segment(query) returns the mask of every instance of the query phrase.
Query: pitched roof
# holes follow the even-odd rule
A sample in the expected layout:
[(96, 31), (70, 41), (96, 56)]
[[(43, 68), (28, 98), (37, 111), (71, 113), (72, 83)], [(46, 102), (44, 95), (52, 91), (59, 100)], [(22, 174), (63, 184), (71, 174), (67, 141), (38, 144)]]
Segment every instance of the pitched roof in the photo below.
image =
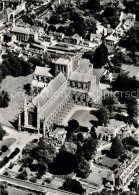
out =
[(34, 74), (36, 75), (43, 76), (54, 77), (50, 74), (49, 70), (50, 72), (50, 68), (44, 67), (36, 66)]
[(91, 71), (93, 68), (93, 63), (92, 65), (88, 59), (82, 59), (79, 63), (79, 69), (78, 67), (77, 72), (83, 73), (87, 73)]
[(98, 126), (96, 130), (97, 133), (108, 134), (115, 134), (115, 128), (113, 127), (108, 127)]
[(71, 61), (69, 59), (65, 58), (60, 58), (55, 61), (53, 62), (56, 64), (69, 65), (67, 64)]
[(87, 83), (91, 81), (92, 80), (92, 76), (94, 75), (83, 73), (75, 72), (71, 72), (69, 76), (69, 80), (83, 82)]
[(61, 73), (59, 73), (55, 79), (51, 80), (47, 87), (44, 88), (41, 92), (41, 93), (36, 96), (32, 101), (33, 105), (37, 106), (39, 102), (41, 108), (54, 94), (65, 82), (66, 80), (65, 76)]
[(29, 34), (30, 32), (30, 28), (19, 27), (17, 26), (13, 26), (12, 30), (10, 31), (15, 32), (25, 34)]

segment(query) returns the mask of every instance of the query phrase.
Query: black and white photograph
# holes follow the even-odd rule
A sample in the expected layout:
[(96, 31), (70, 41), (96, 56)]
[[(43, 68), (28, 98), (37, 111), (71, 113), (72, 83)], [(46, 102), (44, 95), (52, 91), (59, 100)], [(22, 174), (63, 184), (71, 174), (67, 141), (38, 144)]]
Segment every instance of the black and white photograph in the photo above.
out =
[(139, 0), (0, 0), (0, 195), (139, 195)]

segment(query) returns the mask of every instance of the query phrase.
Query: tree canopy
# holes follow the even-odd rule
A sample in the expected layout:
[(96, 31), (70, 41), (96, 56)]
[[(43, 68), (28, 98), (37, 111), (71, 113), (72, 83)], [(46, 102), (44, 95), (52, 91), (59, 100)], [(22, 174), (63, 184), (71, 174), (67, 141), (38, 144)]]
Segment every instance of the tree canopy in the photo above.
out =
[(47, 143), (45, 139), (43, 139), (43, 138), (39, 140), (38, 147), (34, 148), (32, 154), (33, 152), (33, 157), (35, 157), (38, 161), (47, 165), (48, 163), (48, 165), (52, 163), (54, 158), (56, 157), (56, 150), (53, 144), (51, 144)]
[(102, 68), (102, 65), (103, 67), (106, 63), (108, 59), (108, 51), (107, 47), (103, 44), (101, 44), (95, 51), (94, 55), (93, 58), (94, 56), (93, 62), (94, 60), (94, 68)]
[(119, 137), (115, 137), (113, 140), (110, 151), (111, 155), (113, 158), (117, 158), (121, 156), (121, 155), (125, 153), (125, 149), (121, 139)]
[(10, 99), (8, 92), (4, 91), (3, 89), (0, 93), (0, 108), (3, 108), (8, 107)]
[(17, 56), (13, 54), (9, 51), (7, 51), (7, 55), (3, 55), (3, 57), (2, 55), (3, 61), (0, 67), (1, 71), (1, 74), (2, 78), (5, 78), (5, 76), (10, 75), (15, 77), (22, 76), (26, 76), (32, 73), (33, 71), (30, 65), (30, 63), (25, 61)]
[(99, 125), (102, 125), (107, 126), (107, 125), (109, 122), (110, 114), (109, 110), (105, 107), (104, 107), (100, 108), (100, 110), (98, 112), (98, 121)]
[(74, 179), (67, 178), (64, 183), (62, 187), (60, 188), (62, 189), (66, 191), (67, 191), (79, 194), (83, 194), (85, 191), (85, 190), (80, 183), (80, 182)]

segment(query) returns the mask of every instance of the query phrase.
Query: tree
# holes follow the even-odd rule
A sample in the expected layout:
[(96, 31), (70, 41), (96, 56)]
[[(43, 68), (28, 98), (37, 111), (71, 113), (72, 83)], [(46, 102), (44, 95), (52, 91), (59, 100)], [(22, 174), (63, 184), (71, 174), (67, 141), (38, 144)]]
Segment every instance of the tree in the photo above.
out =
[(0, 187), (0, 194), (3, 195), (8, 195), (8, 191)]
[(78, 161), (77, 166), (77, 168), (76, 173), (77, 171), (77, 176), (83, 178), (87, 178), (89, 175), (91, 171), (90, 170), (90, 165), (87, 160), (86, 160), (83, 158), (82, 158)]
[(33, 160), (33, 158), (29, 156), (24, 158), (23, 159), (23, 165), (26, 167), (30, 166), (32, 164)]
[(43, 66), (42, 61), (42, 59), (40, 58), (35, 57), (31, 57), (30, 56), (29, 61), (33, 66), (34, 70), (36, 66)]
[(113, 140), (110, 151), (111, 155), (113, 158), (117, 158), (121, 156), (121, 155), (125, 153), (125, 149), (121, 139), (119, 137), (115, 137)]
[(137, 122), (138, 114), (138, 102), (136, 97), (130, 97), (125, 101), (127, 102), (127, 106), (128, 120), (129, 124), (134, 123), (136, 120)]
[(72, 133), (78, 129), (79, 128), (79, 124), (77, 120), (72, 119), (72, 121), (71, 119), (68, 123), (68, 128), (67, 129), (68, 133)]
[(139, 146), (138, 141), (132, 137), (127, 137), (122, 140), (123, 142), (124, 147), (128, 150), (130, 151), (135, 147)]
[(60, 23), (60, 15), (58, 14), (54, 14), (49, 18), (48, 23), (51, 24), (55, 24), (53, 25), (58, 24)]
[(35, 157), (38, 161), (43, 163), (47, 165), (47, 164), (51, 164), (53, 161), (53, 160), (56, 156), (56, 150), (53, 144), (51, 144), (47, 143), (45, 139), (43, 138), (42, 138), (39, 140), (38, 147), (33, 149), (34, 156), (32, 157)]
[(3, 90), (0, 92), (0, 107), (3, 108), (8, 107), (10, 99), (8, 92), (7, 92)]
[(74, 155), (76, 154), (77, 150), (77, 145), (75, 143), (69, 142), (65, 142), (65, 144), (61, 147), (60, 151), (65, 151), (70, 153)]
[(77, 141), (81, 143), (85, 142), (84, 141), (84, 137), (82, 133), (80, 131), (77, 135)]
[(7, 54), (2, 56), (3, 60), (3, 61), (1, 65), (1, 72), (2, 78), (5, 78), (5, 76), (10, 75), (15, 77), (22, 76), (27, 76), (27, 75), (32, 73), (35, 70), (32, 70), (32, 69), (29, 62), (27, 62), (20, 58), (16, 55), (15, 55), (9, 51), (7, 51)]
[(52, 25), (51, 24), (48, 28), (48, 32), (49, 31), (55, 32), (56, 31), (56, 27)]
[(6, 133), (3, 129), (0, 123), (0, 139), (1, 141)]
[(85, 191), (85, 190), (80, 183), (80, 182), (74, 179), (67, 178), (64, 183), (62, 187), (60, 188), (62, 189), (66, 191), (67, 191), (79, 194), (83, 194)]
[(95, 12), (99, 11), (100, 9), (100, 0), (88, 0), (88, 2), (86, 4), (86, 8), (87, 8)]
[(57, 28), (57, 32), (62, 33), (66, 34), (65, 33), (65, 27), (61, 26), (60, 26)]
[(125, 102), (125, 100), (128, 100), (128, 98), (133, 96), (132, 93), (133, 95), (133, 91), (134, 93), (135, 91), (134, 96), (137, 96), (137, 89), (139, 89), (139, 81), (135, 78), (129, 77), (128, 72), (124, 73), (126, 72), (122, 72), (119, 74), (118, 75), (115, 81), (113, 82), (112, 82), (111, 86), (112, 84), (112, 89), (115, 91), (122, 91), (122, 97), (120, 97), (121, 100)]
[(90, 133), (92, 138), (97, 139), (97, 136), (96, 131), (94, 126), (92, 126)]
[(130, 51), (133, 52), (138, 51), (139, 45), (139, 24), (138, 22), (134, 24), (136, 25), (130, 29), (123, 38), (119, 41), (119, 45), (126, 48)]
[(90, 137), (89, 138), (85, 140), (84, 144), (81, 150), (82, 150), (83, 157), (88, 161), (92, 159), (92, 155), (94, 155), (96, 151), (97, 145), (98, 144), (97, 140)]
[(103, 44), (101, 44), (95, 51), (94, 55), (93, 58), (94, 56), (93, 62), (94, 60), (94, 67), (97, 68), (102, 68), (102, 65), (103, 67), (106, 63), (108, 59), (108, 51), (107, 47)]
[(119, 21), (119, 14), (116, 8), (108, 6), (108, 7), (105, 8), (103, 15), (107, 20), (109, 24), (110, 22), (111, 26), (112, 27), (114, 28), (118, 25)]
[(115, 96), (111, 96), (111, 94), (107, 96), (105, 96), (107, 95), (103, 96), (103, 98), (102, 102), (104, 106), (108, 109), (110, 113), (113, 112), (114, 106), (115, 102), (116, 104), (116, 100)]
[(25, 172), (21, 172), (23, 173), (18, 173), (20, 174), (15, 177), (22, 180), (27, 180), (27, 173)]
[(76, 164), (76, 160), (75, 155), (71, 152), (69, 152), (65, 150), (61, 149), (57, 156), (56, 157), (53, 162), (49, 167), (50, 172), (53, 174), (59, 175), (57, 174), (64, 175), (70, 174), (74, 171)]
[(6, 152), (8, 149), (9, 148), (5, 145), (3, 145), (1, 149), (3, 151), (1, 152)]
[(30, 180), (30, 182), (35, 183), (36, 183), (37, 179), (35, 177), (31, 177)]
[(109, 119), (110, 115), (109, 110), (105, 107), (104, 107), (100, 108), (100, 110), (98, 112), (98, 123), (101, 125), (107, 126), (108, 122), (109, 124)]
[(114, 67), (113, 68), (116, 73), (120, 73), (122, 64), (121, 63), (119, 59), (114, 56), (111, 61), (113, 63)]

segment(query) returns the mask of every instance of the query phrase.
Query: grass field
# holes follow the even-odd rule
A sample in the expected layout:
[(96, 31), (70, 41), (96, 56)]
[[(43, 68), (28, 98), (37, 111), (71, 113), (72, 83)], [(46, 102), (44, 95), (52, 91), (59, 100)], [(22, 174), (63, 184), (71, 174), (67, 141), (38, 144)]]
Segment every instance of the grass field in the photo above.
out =
[(1, 86), (1, 90), (3, 90), (7, 91), (9, 95), (11, 100), (8, 107), (6, 108), (0, 108), (0, 123), (11, 126), (11, 123), (9, 122), (13, 122), (16, 118), (18, 115), (19, 111), (23, 105), (24, 99), (25, 97), (28, 101), (29, 100), (29, 96), (27, 95), (25, 90), (24, 89), (24, 85), (31, 82), (32, 78), (32, 75), (28, 75), (30, 76), (22, 77), (16, 77), (8, 76), (2, 81)]
[(15, 141), (15, 139), (13, 138), (8, 138), (6, 139), (2, 139), (4, 140), (0, 141), (0, 148), (4, 145), (5, 145), (9, 148)]
[(107, 178), (107, 176), (112, 172), (109, 170), (105, 170), (93, 167), (91, 169), (92, 171), (87, 179), (88, 182), (97, 183), (95, 184), (100, 184), (101, 186), (103, 179), (103, 178)]
[(29, 191), (25, 190), (23, 190), (16, 188), (12, 186), (8, 186), (8, 188), (6, 190), (8, 191), (8, 195), (26, 195), (30, 192)]
[(70, 119), (70, 120), (74, 119), (78, 121), (81, 126), (83, 126), (91, 128), (92, 126), (92, 121), (97, 121), (97, 118), (92, 114), (91, 114), (89, 110), (80, 110), (76, 111)]

